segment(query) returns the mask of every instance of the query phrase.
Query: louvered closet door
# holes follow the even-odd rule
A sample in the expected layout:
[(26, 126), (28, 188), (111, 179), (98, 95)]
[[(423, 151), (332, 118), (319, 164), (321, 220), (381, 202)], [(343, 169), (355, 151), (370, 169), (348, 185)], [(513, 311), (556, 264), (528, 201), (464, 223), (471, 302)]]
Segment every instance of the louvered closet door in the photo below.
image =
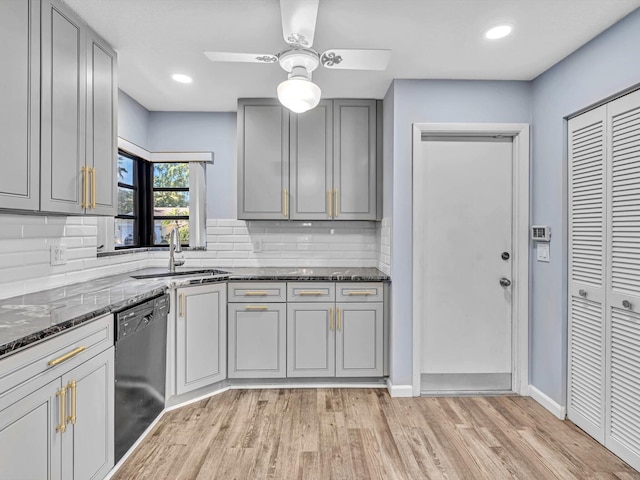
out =
[(608, 104), (607, 117), (609, 143), (608, 154), (608, 206), (609, 216), (607, 293), (610, 363), (607, 378), (607, 403), (610, 409), (607, 424), (606, 446), (636, 468), (640, 470), (640, 90), (621, 98)]
[(606, 107), (603, 106), (569, 120), (569, 215), (570, 227), (569, 250), (569, 287), (568, 418), (598, 440), (604, 443), (605, 421), (605, 318), (604, 312), (605, 233), (605, 163)]

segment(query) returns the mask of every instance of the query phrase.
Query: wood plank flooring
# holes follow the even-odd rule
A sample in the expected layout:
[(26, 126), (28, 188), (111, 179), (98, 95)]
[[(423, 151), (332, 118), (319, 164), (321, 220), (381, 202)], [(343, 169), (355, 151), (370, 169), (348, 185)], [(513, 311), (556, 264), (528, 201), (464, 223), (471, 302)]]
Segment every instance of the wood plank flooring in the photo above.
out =
[(569, 422), (561, 422), (530, 398), (513, 396), (488, 397), (390, 398), (385, 389), (270, 389), (266, 390), (232, 390), (167, 413), (113, 478), (120, 480), (147, 479), (240, 479), (448, 479), (511, 479), (640, 480), (640, 474)]

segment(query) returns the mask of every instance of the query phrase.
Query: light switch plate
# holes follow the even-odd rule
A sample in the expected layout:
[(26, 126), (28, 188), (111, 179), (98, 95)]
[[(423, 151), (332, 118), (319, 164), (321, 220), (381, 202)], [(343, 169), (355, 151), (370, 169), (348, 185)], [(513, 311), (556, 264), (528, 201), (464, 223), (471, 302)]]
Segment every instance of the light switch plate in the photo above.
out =
[(66, 254), (66, 245), (50, 245), (50, 265), (55, 266), (59, 265), (63, 265), (67, 263)]
[(547, 243), (538, 243), (536, 247), (537, 261), (544, 262), (550, 262), (550, 245)]

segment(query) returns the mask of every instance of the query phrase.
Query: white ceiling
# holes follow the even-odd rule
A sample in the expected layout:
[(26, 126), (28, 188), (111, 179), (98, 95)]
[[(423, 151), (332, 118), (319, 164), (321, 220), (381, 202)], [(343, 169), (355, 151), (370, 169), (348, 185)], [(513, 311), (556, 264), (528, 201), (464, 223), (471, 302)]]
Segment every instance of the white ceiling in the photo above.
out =
[[(372, 72), (318, 69), (312, 77), (327, 98), (383, 98), (393, 78), (531, 80), (639, 6), (640, 0), (320, 0), (314, 48), (321, 52), (330, 48), (384, 48), (392, 50), (389, 68), (383, 72)], [(202, 54), (204, 50), (275, 54), (284, 48), (278, 0), (63, 0), (119, 52), (119, 87), (151, 111), (235, 111), (238, 97), (275, 97), (276, 86), (287, 77), (279, 65), (212, 63)], [(514, 33), (504, 40), (490, 41), (483, 39), (485, 29), (500, 23), (514, 24)], [(178, 84), (169, 77), (177, 71), (194, 77), (192, 85)]]

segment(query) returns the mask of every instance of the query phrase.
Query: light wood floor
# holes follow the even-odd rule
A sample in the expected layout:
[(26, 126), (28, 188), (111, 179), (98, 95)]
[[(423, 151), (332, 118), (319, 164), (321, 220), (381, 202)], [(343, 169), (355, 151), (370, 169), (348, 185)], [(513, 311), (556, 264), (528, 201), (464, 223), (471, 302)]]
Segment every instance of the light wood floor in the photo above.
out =
[(397, 479), (415, 480), (420, 479), (572, 479), (623, 480), (640, 479), (640, 475), (572, 424), (559, 421), (530, 398), (512, 396), (492, 397), (414, 398), (392, 399), (384, 389), (273, 389), (269, 390), (233, 390), (167, 413), (114, 477), (119, 480), (146, 479)]

